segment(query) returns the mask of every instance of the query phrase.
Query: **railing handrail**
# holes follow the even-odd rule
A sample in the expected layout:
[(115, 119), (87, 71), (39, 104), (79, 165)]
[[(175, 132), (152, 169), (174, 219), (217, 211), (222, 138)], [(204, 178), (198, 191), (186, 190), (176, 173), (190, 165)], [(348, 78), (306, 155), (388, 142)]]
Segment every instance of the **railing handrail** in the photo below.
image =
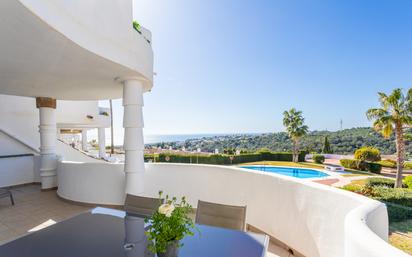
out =
[(36, 153), (40, 153), (40, 151), (34, 147), (24, 141), (16, 136), (6, 131), (2, 128), (0, 128), (0, 132), (13, 139), (17, 141), (21, 144), (30, 149)]
[(34, 154), (30, 153), (26, 153), (28, 154), (21, 154), (5, 155), (0, 155), (0, 159), (7, 158), (12, 158), (21, 157), (34, 156)]

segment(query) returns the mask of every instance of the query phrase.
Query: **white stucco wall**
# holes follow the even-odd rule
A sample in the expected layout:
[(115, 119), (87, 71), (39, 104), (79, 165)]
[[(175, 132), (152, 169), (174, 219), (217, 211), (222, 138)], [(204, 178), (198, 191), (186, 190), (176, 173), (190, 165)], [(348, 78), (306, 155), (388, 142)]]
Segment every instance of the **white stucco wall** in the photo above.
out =
[(32, 154), (37, 153), (30, 148), (20, 142), (16, 140), (4, 133), (0, 130), (0, 156), (8, 155), (25, 154)]
[[(307, 181), (271, 174), (252, 171), (247, 171), (232, 167), (205, 165), (175, 164), (146, 164), (145, 195), (150, 196), (156, 196), (159, 189), (174, 196), (181, 196), (185, 195), (195, 208), (198, 199), (227, 204), (247, 205), (247, 222), (259, 228), (282, 241), (307, 256), (338, 257), (361, 257), (408, 256), (384, 242), (387, 238), (388, 226), (386, 207), (380, 203), (352, 193)], [(59, 195), (64, 198), (76, 201), (106, 204), (122, 204), (124, 197), (124, 176), (122, 164), (100, 164), (96, 165), (83, 163), (60, 162), (58, 167)]]
[(35, 98), (0, 95), (0, 129), (4, 130), (8, 133), (18, 138), (26, 143), (32, 147), (38, 149), (40, 145), (40, 139), (38, 130), (39, 120), (39, 112), (36, 106)]
[(83, 153), (60, 141), (57, 141), (56, 147), (56, 151), (59, 156), (61, 160), (69, 161), (84, 162), (89, 162), (93, 163), (100, 162), (104, 162), (104, 161), (97, 159), (91, 157)]
[[(57, 101), (56, 116), (56, 120), (59, 128), (78, 128), (87, 127), (91, 128), (104, 127), (110, 127), (110, 120), (107, 116), (101, 117), (103, 115), (99, 115), (99, 110), (98, 101), (65, 101), (61, 100)], [(91, 115), (93, 118), (91, 119), (86, 116)]]
[(0, 187), (3, 187), (17, 185), (34, 182), (34, 165), (33, 156), (23, 156), (25, 157), (0, 158)]
[[(36, 106), (36, 98), (4, 95), (0, 95), (0, 130), (2, 130), (22, 141), (35, 149), (38, 149), (40, 145), (39, 134), (39, 112)], [(69, 128), (74, 127), (89, 127), (93, 128), (110, 126), (110, 120), (106, 117), (99, 117), (99, 112), (98, 101), (57, 101), (56, 116), (56, 120), (58, 127), (68, 127), (64, 124), (69, 124)], [(95, 118), (91, 120), (86, 117), (89, 114)], [(6, 147), (2, 146), (0, 150), (1, 151)], [(71, 159), (72, 160), (82, 161), (83, 160)]]

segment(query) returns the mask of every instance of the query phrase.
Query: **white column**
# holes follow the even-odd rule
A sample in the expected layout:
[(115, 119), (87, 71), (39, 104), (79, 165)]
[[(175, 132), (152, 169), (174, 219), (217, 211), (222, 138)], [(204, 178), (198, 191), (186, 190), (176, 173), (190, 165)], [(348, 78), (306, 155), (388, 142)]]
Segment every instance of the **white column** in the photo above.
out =
[(87, 144), (87, 130), (85, 129), (83, 129), (81, 133), (82, 139), (81, 138), (82, 142), (82, 150), (86, 152), (88, 151)]
[(142, 83), (138, 80), (131, 79), (123, 81), (123, 97), (124, 115), (123, 119), (124, 135), (124, 139), (125, 161), (124, 168), (126, 179), (125, 192), (131, 194), (137, 195), (143, 193), (144, 189), (144, 158), (143, 125), (143, 115), (142, 111), (143, 103), (143, 95), (144, 91)]
[(105, 137), (105, 128), (100, 128), (99, 126), (98, 131), (98, 135), (99, 153), (99, 158), (106, 158), (106, 153), (105, 146), (106, 148)]
[[(56, 133), (56, 129), (55, 106), (56, 102), (54, 99), (46, 98), (36, 98), (36, 104), (39, 109), (39, 119), (40, 123), (39, 127), (40, 137), (40, 153), (41, 157), (40, 164), (40, 173), (42, 186), (42, 190), (55, 188), (57, 185), (57, 176), (56, 172), (57, 168), (56, 143), (57, 134)], [(54, 106), (52, 105), (54, 100)]]

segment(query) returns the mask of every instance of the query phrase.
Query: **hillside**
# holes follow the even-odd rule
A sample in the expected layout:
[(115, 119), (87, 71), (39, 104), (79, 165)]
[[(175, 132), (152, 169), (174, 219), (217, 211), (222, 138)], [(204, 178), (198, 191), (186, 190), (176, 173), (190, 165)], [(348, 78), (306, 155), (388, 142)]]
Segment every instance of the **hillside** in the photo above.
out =
[[(218, 148), (220, 152), (224, 149), (231, 148), (250, 150), (250, 151), (265, 148), (275, 151), (291, 151), (291, 142), (285, 132), (272, 133), (248, 135), (226, 135), (222, 136), (206, 137), (198, 139), (190, 139), (183, 142), (167, 142), (149, 145), (149, 147), (158, 147), (167, 148), (171, 147), (175, 149), (185, 147), (187, 150), (194, 151), (199, 148), (203, 151), (212, 152)], [(394, 138), (386, 139), (370, 128), (353, 128), (335, 132), (325, 131), (312, 131), (302, 140), (301, 144), (302, 148), (310, 152), (320, 152), (322, 148), (324, 136), (328, 136), (333, 153), (342, 154), (351, 154), (358, 148), (362, 146), (374, 146), (380, 149), (383, 154), (393, 154), (395, 150)], [(407, 141), (406, 153), (412, 153), (412, 144)]]

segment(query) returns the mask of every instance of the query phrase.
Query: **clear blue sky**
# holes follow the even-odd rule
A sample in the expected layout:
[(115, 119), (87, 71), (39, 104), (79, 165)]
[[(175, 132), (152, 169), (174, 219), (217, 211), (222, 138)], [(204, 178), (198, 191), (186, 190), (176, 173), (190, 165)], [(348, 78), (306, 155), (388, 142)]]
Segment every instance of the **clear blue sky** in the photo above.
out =
[[(412, 1), (348, 0), (320, 1), (222, 0), (195, 1), (191, 0), (134, 0), (134, 17), (139, 23), (152, 31), (156, 76), (153, 91), (145, 95), (145, 134), (156, 134), (268, 132), (283, 130), (281, 112), (292, 107), (302, 110), (311, 130), (337, 130), (342, 118), (344, 128), (370, 125), (365, 116), (365, 110), (377, 105), (376, 91), (390, 92), (395, 87), (409, 88), (412, 84)], [(119, 100), (116, 104), (116, 124), (121, 128), (121, 113)]]

